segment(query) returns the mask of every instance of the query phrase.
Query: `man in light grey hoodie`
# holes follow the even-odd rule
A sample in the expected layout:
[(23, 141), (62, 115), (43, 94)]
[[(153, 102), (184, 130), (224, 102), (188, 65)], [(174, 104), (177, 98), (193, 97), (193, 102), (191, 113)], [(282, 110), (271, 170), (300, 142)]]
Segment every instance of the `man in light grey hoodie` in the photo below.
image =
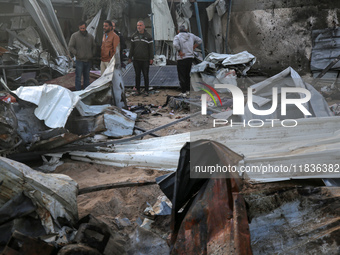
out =
[(198, 37), (191, 33), (189, 33), (184, 25), (179, 26), (179, 32), (174, 38), (173, 44), (175, 49), (177, 53), (177, 66), (178, 76), (182, 92), (180, 95), (186, 97), (190, 90), (190, 74), (192, 63), (194, 59), (194, 49), (199, 46), (202, 42), (201, 38)]

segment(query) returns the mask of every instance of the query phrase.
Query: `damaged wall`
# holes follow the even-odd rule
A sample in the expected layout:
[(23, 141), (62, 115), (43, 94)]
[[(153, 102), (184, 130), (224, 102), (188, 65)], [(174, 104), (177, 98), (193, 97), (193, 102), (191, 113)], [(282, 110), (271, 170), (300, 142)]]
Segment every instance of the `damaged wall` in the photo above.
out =
[[(301, 74), (310, 72), (310, 64), (312, 45), (312, 30), (336, 26), (338, 25), (338, 20), (337, 15), (339, 12), (340, 2), (336, 1), (326, 1), (308, 0), (288, 1), (282, 0), (272, 1), (266, 0), (258, 1), (241, 0), (237, 1), (232, 1), (231, 16), (229, 25), (228, 48), (228, 53), (234, 54), (246, 50), (255, 55), (258, 59), (254, 67), (271, 75), (276, 73), (286, 67), (291, 66)], [(228, 20), (227, 13), (223, 18), (224, 27), (223, 32)]]

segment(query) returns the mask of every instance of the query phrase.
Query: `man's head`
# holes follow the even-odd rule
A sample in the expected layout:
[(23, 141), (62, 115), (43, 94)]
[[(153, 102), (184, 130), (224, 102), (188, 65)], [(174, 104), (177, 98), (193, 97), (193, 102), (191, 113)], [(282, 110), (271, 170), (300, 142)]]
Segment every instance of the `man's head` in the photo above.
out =
[(114, 31), (116, 29), (116, 25), (114, 21), (110, 22), (112, 23), (112, 27)]
[(145, 25), (143, 21), (141, 20), (140, 19), (137, 23), (137, 31), (140, 33), (144, 33), (145, 27)]
[(78, 27), (80, 32), (84, 34), (85, 32), (86, 34), (86, 25), (85, 21), (81, 21), (80, 23), (79, 21)]
[(187, 32), (187, 30), (185, 26), (186, 25), (181, 25), (179, 28), (179, 32)]
[(110, 32), (113, 28), (112, 27), (112, 22), (108, 20), (105, 20), (103, 23), (103, 29), (105, 33), (106, 33)]

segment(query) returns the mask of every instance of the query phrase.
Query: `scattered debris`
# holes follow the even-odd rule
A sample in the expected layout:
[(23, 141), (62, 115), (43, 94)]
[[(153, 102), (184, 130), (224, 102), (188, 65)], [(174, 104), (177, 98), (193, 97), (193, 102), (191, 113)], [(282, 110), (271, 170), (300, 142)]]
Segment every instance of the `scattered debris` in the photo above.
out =
[[(215, 88), (215, 84), (232, 84), (237, 86), (237, 75), (242, 76), (246, 76), (246, 73), (255, 62), (256, 60), (255, 56), (245, 51), (234, 55), (230, 54), (224, 54), (210, 53), (204, 60), (204, 61), (194, 66), (191, 71), (193, 81), (192, 84), (194, 91), (199, 91), (202, 86), (200, 85), (202, 81), (207, 84)], [(224, 93), (228, 90), (225, 89), (217, 89), (219, 92)]]

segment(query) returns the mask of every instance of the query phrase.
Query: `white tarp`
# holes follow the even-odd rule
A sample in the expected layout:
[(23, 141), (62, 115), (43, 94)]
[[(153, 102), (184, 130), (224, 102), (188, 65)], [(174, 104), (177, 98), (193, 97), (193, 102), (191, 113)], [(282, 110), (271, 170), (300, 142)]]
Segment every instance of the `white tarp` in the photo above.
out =
[(153, 15), (154, 38), (155, 41), (159, 40), (172, 41), (173, 41), (175, 34), (175, 27), (169, 9), (167, 0), (152, 0), (151, 3), (151, 7)]

